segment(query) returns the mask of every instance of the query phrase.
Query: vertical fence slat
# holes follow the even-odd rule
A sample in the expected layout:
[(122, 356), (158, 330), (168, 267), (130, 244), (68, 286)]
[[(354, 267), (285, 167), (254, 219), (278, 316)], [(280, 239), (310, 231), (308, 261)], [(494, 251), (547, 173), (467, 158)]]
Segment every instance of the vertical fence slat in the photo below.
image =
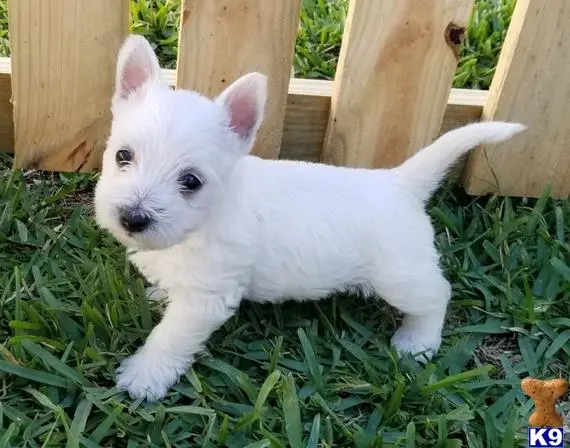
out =
[(473, 0), (352, 0), (349, 9), (332, 99), (331, 113), (323, 150), (323, 161), (333, 164), (366, 167), (390, 167), (398, 164), (436, 137), (439, 132), (457, 63), (458, 46), (472, 9)]
[(12, 57), (12, 78), (15, 136), (15, 166), (22, 168), (33, 168), (62, 171), (86, 171), (98, 168), (108, 131), (110, 115), (109, 110), (114, 81), (117, 51), (128, 31), (129, 0), (9, 0), (9, 20)]
[(260, 131), (254, 153), (263, 157), (278, 158), (282, 136), (286, 103), (299, 18), (301, 0), (184, 0), (183, 6), (179, 50), (177, 87), (192, 89), (211, 97), (215, 96), (240, 76), (251, 71), (260, 71), (268, 76), (268, 100), (265, 121)]
[(0, 58), (0, 152), (13, 152), (14, 150), (13, 108), (11, 103), (12, 97), (11, 63), (9, 58)]
[(465, 186), (469, 193), (478, 195), (492, 193), (510, 196), (539, 197), (550, 180), (552, 184), (551, 196), (565, 199), (570, 193), (570, 65), (570, 2), (566, 0), (518, 0), (496, 72), (483, 113), (482, 119), (491, 119), (522, 122), (530, 128), (514, 139), (488, 149), (480, 148), (472, 154), (465, 171)]

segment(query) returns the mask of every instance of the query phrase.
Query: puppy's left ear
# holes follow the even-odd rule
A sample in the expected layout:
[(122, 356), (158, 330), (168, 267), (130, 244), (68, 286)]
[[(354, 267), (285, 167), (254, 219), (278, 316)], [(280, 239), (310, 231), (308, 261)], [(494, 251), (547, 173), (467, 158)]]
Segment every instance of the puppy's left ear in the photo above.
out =
[(252, 147), (254, 142), (259, 128), (263, 120), (267, 95), (267, 77), (260, 73), (254, 72), (243, 76), (236, 81), (222, 92), (215, 101), (227, 111), (229, 118), (229, 126), (232, 132), (234, 132), (245, 145), (248, 152)]

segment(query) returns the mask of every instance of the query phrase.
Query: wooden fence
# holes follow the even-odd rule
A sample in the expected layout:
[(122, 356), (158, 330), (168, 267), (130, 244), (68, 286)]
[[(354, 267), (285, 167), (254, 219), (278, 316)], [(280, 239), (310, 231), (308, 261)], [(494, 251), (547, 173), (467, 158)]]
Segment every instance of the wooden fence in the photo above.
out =
[[(467, 161), (462, 179), (469, 193), (537, 197), (551, 181), (553, 197), (567, 197), (570, 192), (570, 2), (566, 0), (519, 0), (490, 92), (451, 89), (459, 48), (474, 0), (351, 0), (335, 82), (290, 79), (301, 0), (183, 0), (177, 72), (165, 70), (165, 76), (173, 86), (195, 89), (212, 97), (243, 73), (258, 69), (269, 76), (270, 98), (267, 117), (254, 152), (262, 157), (310, 160), (359, 167), (392, 167), (428, 143), (441, 132), (482, 118), (519, 121), (531, 126), (527, 132), (491, 150), (477, 149)], [(15, 151), (15, 167), (65, 171), (98, 170), (108, 131), (117, 50), (128, 32), (129, 0), (9, 0), (9, 21), (12, 58), (0, 59), (0, 150)]]

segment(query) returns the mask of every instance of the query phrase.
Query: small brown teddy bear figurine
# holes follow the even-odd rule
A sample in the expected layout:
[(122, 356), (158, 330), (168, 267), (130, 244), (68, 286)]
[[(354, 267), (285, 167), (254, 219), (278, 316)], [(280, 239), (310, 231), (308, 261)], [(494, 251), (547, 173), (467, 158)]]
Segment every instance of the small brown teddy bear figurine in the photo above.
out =
[(565, 394), (568, 389), (568, 381), (561, 379), (557, 379), (546, 381), (539, 380), (534, 378), (525, 378), (521, 383), (522, 391), (533, 399), (535, 403), (535, 410), (529, 418), (529, 425), (532, 427), (559, 427), (563, 426), (563, 421), (562, 416), (556, 410), (555, 404), (560, 397)]

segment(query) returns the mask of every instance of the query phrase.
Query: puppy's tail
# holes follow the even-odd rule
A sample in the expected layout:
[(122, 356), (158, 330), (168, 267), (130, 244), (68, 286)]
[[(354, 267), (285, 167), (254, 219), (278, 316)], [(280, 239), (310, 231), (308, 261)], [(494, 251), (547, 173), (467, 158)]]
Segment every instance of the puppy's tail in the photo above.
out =
[(452, 165), (459, 158), (475, 146), (486, 143), (498, 143), (509, 139), (527, 128), (521, 124), (494, 121), (496, 122), (478, 122), (455, 129), (442, 135), (430, 145), (421, 150), (401, 165), (393, 170), (416, 196), (423, 201), (427, 201), (438, 187)]

